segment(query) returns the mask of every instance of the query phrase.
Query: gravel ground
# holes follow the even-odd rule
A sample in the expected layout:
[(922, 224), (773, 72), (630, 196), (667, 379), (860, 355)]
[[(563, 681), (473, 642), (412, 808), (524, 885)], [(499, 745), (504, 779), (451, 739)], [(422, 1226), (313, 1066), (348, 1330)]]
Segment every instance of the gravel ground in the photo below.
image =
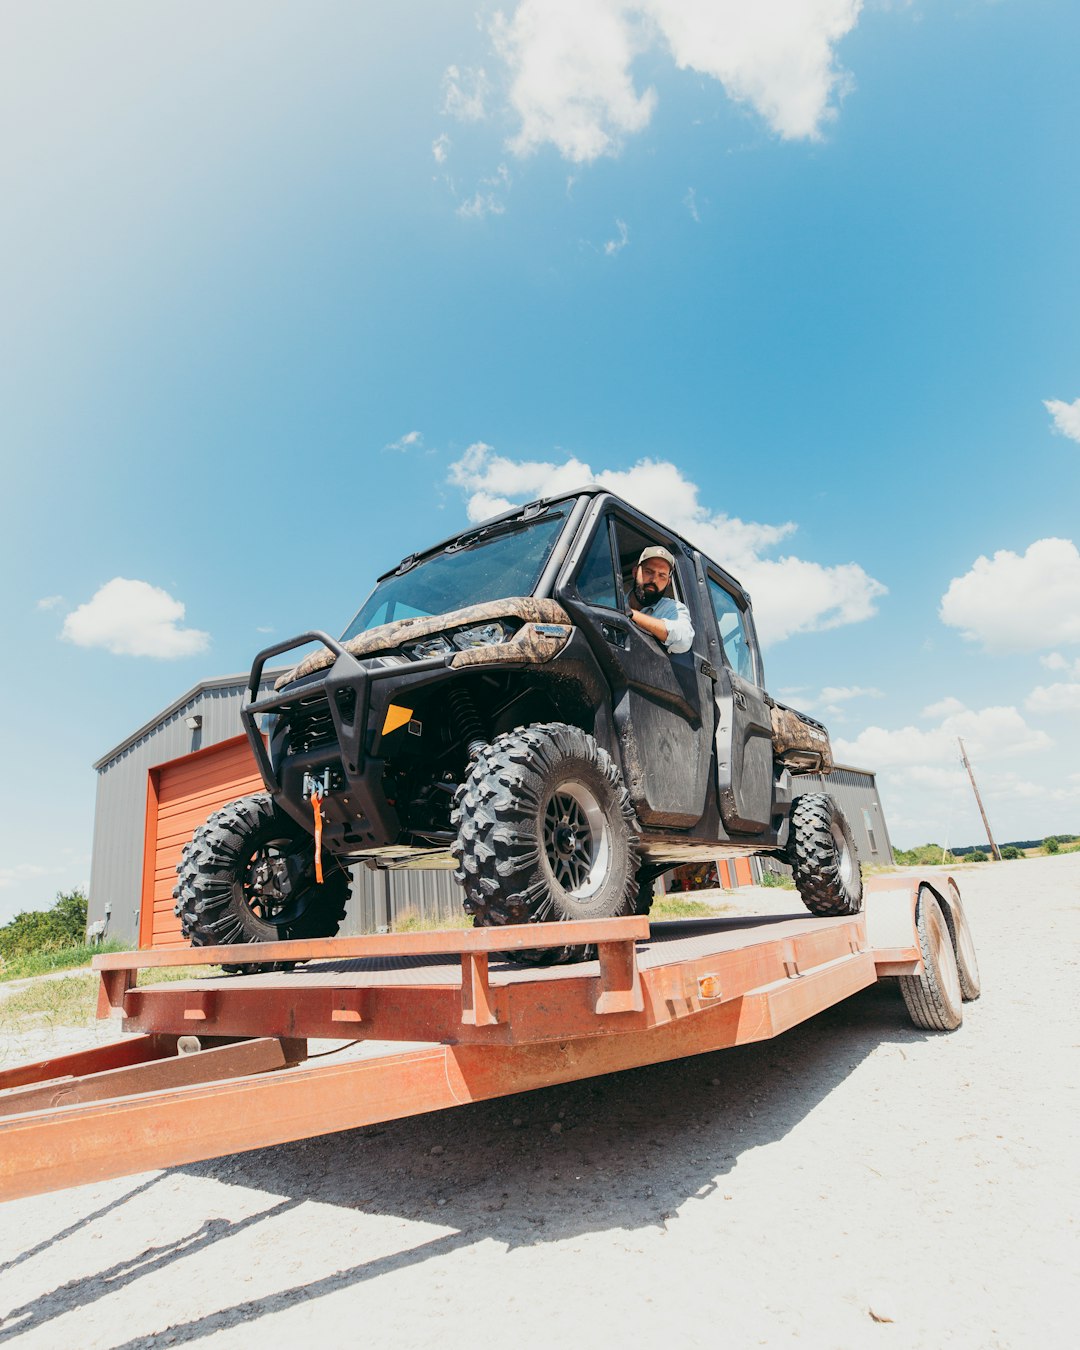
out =
[[(895, 984), (870, 989), (771, 1042), (356, 1131), (7, 1204), (0, 1209), (0, 1338), (30, 1347), (142, 1347), (212, 1340), (216, 1347), (377, 1342), (381, 1346), (502, 1344), (522, 1347), (604, 1340), (686, 1347), (787, 1346), (996, 1349), (1073, 1346), (1068, 1288), (1075, 1287), (1076, 973), (1080, 854), (957, 869), (980, 955), (984, 993), (955, 1034), (931, 1036), (909, 1025)], [(0, 1047), (6, 1061), (45, 1053), (37, 1033)], [(792, 909), (791, 893), (759, 892), (769, 909)], [(110, 1033), (97, 1029), (65, 1036), (63, 1049)]]

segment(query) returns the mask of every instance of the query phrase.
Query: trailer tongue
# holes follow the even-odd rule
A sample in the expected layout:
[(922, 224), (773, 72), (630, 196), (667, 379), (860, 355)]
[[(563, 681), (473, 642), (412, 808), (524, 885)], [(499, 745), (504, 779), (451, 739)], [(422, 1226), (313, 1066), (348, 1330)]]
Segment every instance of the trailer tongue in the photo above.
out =
[[(649, 923), (647, 917), (261, 944), (256, 947), (102, 954), (93, 961), (101, 976), (99, 1016), (116, 1016), (133, 1036), (92, 1050), (0, 1072), (0, 1198), (12, 1198), (248, 1150), (751, 1042), (777, 1035), (887, 975), (900, 977), (907, 1008), (918, 1025), (947, 1031), (960, 1024), (962, 1000), (979, 994), (974, 951), (956, 884), (899, 875), (869, 882), (864, 912), (845, 917), (779, 916)], [(299, 969), (135, 987), (138, 969), (246, 960), (252, 964), (308, 962)], [(500, 955), (564, 947), (572, 931), (572, 942), (596, 947), (597, 959), (570, 967), (523, 968)], [(310, 1040), (346, 1042), (340, 1053), (307, 1059)], [(386, 1042), (412, 1043), (404, 1052), (386, 1053)]]

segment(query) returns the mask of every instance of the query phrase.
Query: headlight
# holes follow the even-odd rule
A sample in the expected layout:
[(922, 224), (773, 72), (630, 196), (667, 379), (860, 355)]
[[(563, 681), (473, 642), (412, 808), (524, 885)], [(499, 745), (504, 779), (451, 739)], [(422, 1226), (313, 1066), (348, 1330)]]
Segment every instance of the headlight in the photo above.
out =
[(497, 620), (458, 631), (452, 635), (453, 645), (460, 650), (499, 644), (509, 640), (513, 636), (514, 630), (509, 624)]
[(403, 649), (407, 655), (416, 660), (453, 652), (455, 648), (445, 635), (439, 634), (407, 645)]
[(404, 646), (403, 650), (411, 659), (418, 660), (445, 654), (504, 643), (512, 638), (516, 630), (515, 626), (505, 621), (495, 620), (454, 632), (450, 635), (438, 634)]

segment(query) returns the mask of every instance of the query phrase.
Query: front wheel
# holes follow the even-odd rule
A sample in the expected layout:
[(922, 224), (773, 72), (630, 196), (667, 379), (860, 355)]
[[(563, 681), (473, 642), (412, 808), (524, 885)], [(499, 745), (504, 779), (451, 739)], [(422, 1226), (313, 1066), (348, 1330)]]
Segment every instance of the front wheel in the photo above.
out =
[[(451, 850), (460, 865), (454, 875), (465, 891), (464, 905), (478, 926), (615, 917), (634, 914), (637, 900), (638, 826), (620, 773), (608, 754), (587, 733), (569, 724), (547, 723), (503, 733), (481, 752), (468, 778), (457, 791), (452, 819), (459, 835)], [(580, 949), (557, 950), (562, 959), (583, 955)]]
[(788, 858), (800, 896), (810, 912), (820, 916), (841, 916), (858, 914), (862, 907), (862, 879), (857, 853), (849, 825), (836, 802), (826, 794), (806, 794), (796, 798), (792, 808)]
[(349, 873), (335, 858), (324, 857), (325, 879), (321, 886), (315, 878), (314, 840), (300, 825), (278, 810), (269, 794), (261, 792), (232, 802), (212, 815), (185, 847), (177, 867), (178, 883), (173, 893), (183, 935), (196, 947), (334, 936), (342, 922), (350, 887)]

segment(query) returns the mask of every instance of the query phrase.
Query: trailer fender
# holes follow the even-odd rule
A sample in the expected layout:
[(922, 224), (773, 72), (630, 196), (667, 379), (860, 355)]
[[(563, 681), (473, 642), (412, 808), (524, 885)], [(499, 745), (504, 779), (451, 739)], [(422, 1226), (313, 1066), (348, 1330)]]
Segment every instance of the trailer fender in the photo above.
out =
[(920, 887), (926, 883), (917, 876), (876, 877), (867, 891), (864, 910), (868, 943), (873, 953), (878, 977), (922, 974), (923, 964), (916, 925), (916, 905)]

